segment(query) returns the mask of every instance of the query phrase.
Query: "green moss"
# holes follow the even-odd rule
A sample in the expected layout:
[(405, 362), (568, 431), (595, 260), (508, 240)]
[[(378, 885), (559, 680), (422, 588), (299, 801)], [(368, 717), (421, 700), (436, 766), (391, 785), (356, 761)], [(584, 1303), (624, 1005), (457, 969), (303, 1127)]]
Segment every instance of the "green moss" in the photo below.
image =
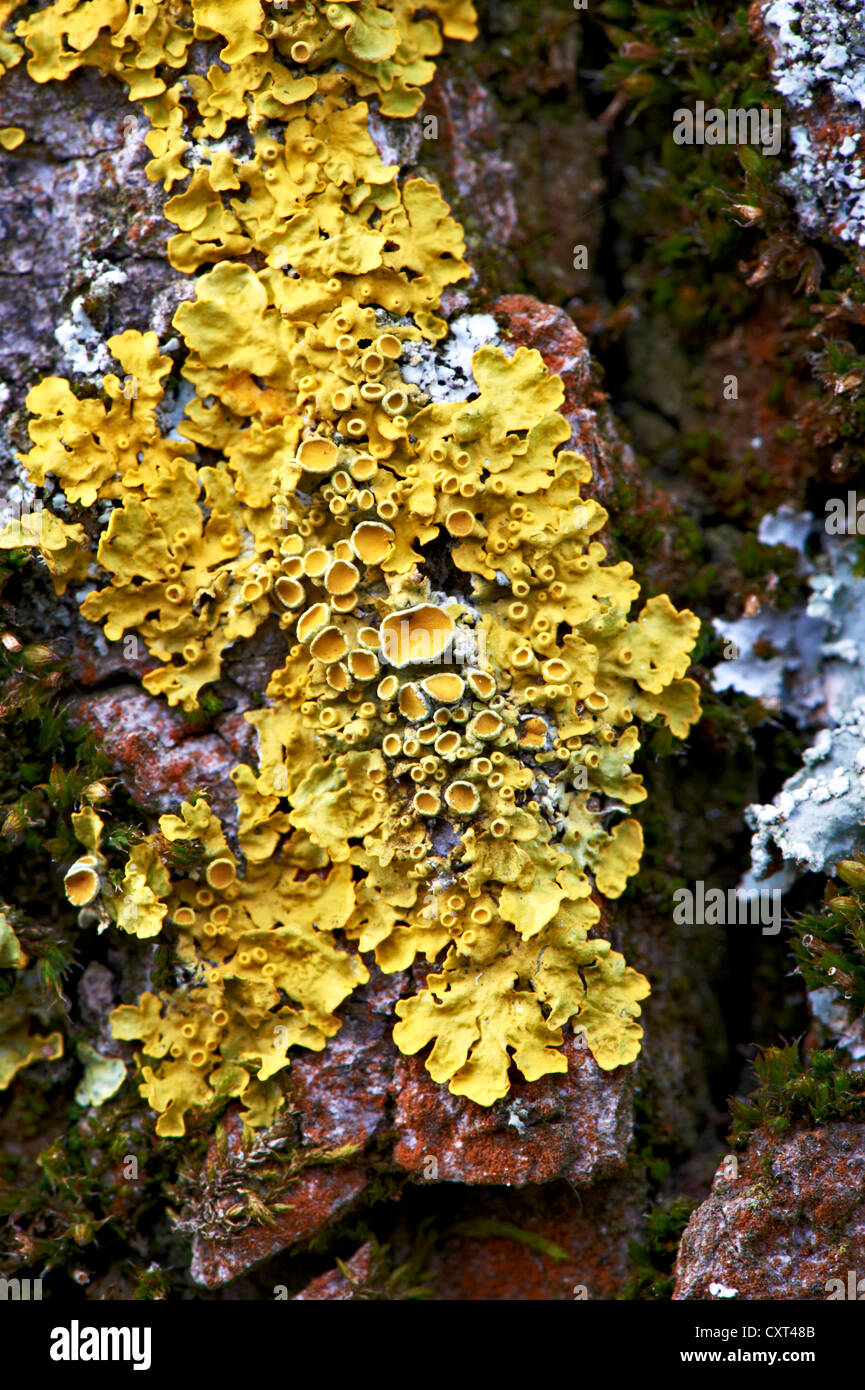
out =
[(629, 1251), (634, 1270), (621, 1296), (625, 1300), (667, 1300), (671, 1298), (674, 1286), (673, 1268), (682, 1234), (696, 1203), (690, 1198), (680, 1196), (652, 1208), (649, 1213), (642, 1242), (630, 1242)]
[(854, 881), (827, 884), (824, 905), (817, 911), (805, 914), (794, 923), (793, 951), (798, 971), (809, 990), (825, 987), (833, 987), (846, 1004), (851, 1018), (865, 1015), (865, 893), (861, 882), (855, 887), (856, 878), (865, 874), (865, 866), (860, 859), (843, 862), (839, 867), (840, 876)]
[[(352, 1301), (425, 1301), (435, 1296), (431, 1283), (430, 1260), (439, 1238), (435, 1218), (429, 1216), (421, 1219), (411, 1233), (402, 1235), (399, 1254), (394, 1240), (381, 1240), (366, 1218), (345, 1220), (338, 1229), (338, 1243), (333, 1231), (329, 1233), (330, 1243), (348, 1249), (368, 1244), (368, 1272), (361, 1280), (353, 1276), (345, 1261), (337, 1256), (334, 1263), (350, 1284)], [(297, 1287), (302, 1287), (303, 1277), (301, 1273)]]
[(865, 1115), (865, 1077), (847, 1071), (837, 1050), (819, 1050), (803, 1055), (799, 1043), (766, 1048), (754, 1062), (758, 1085), (746, 1100), (735, 1099), (730, 1103), (733, 1119), (729, 1140), (735, 1148), (744, 1148), (751, 1134), (759, 1127), (775, 1135), (784, 1134), (795, 1123), (821, 1125), (840, 1120), (861, 1120)]
[(169, 1274), (157, 1266), (152, 1265), (145, 1269), (138, 1269), (133, 1265), (131, 1272), (136, 1281), (132, 1297), (133, 1301), (159, 1301), (167, 1299), (172, 1291), (172, 1282)]
[[(672, 143), (672, 111), (700, 100), (723, 108), (769, 104), (772, 96), (766, 59), (748, 33), (747, 7), (713, 3), (698, 6), (677, 1), (664, 9), (647, 4), (608, 0), (599, 9), (613, 54), (603, 73), (605, 86), (622, 94), (641, 116), (629, 129), (629, 145), (644, 165), (638, 186), (645, 191), (644, 199), (627, 198), (628, 210), (618, 219), (622, 231), (643, 241), (644, 256), (633, 256), (653, 305), (671, 318), (674, 329), (686, 335), (721, 332), (755, 300), (754, 292), (728, 276), (736, 261), (752, 247), (756, 234), (728, 215), (734, 204), (759, 204), (771, 189), (772, 165), (751, 149), (740, 151), (728, 146), (687, 147)], [(702, 279), (698, 283), (686, 273), (699, 264)]]
[[(761, 1127), (773, 1134), (785, 1133), (795, 1124), (822, 1125), (836, 1120), (865, 1119), (865, 1075), (850, 1069), (850, 1057), (843, 1049), (832, 1047), (810, 1050), (799, 1041), (765, 1048), (754, 1062), (757, 1084), (749, 1097), (731, 1101), (731, 1143), (742, 1149), (754, 1131)], [(822, 905), (799, 916), (792, 924), (791, 949), (797, 973), (809, 991), (825, 988), (835, 990), (838, 1004), (845, 1009), (851, 1025), (865, 1014), (865, 857), (859, 856), (838, 864), (838, 879), (826, 883)]]
[[(177, 1163), (177, 1145), (155, 1142), (139, 1122), (140, 1104), (124, 1094), (97, 1110), (58, 1104), (57, 1088), (42, 1090), (30, 1077), (27, 1090), (17, 1088), (6, 1116), (22, 1139), (49, 1125), (65, 1122), (63, 1132), (34, 1152), (7, 1151), (0, 1154), (0, 1259), (6, 1272), (45, 1273), (49, 1296), (61, 1297), (82, 1282), (77, 1276), (84, 1267), (92, 1276), (113, 1268), (134, 1277), (134, 1258), (130, 1251), (129, 1231), (147, 1230), (164, 1215), (167, 1185)], [(183, 1286), (181, 1268), (160, 1278), (171, 1281), (176, 1295)], [(201, 1152), (200, 1141), (192, 1140), (192, 1153)], [(183, 1144), (184, 1156), (190, 1155), (190, 1144)]]
[(547, 1256), (556, 1261), (568, 1261), (571, 1257), (568, 1252), (555, 1242), (537, 1233), (529, 1231), (511, 1222), (494, 1217), (487, 1216), (456, 1223), (449, 1229), (452, 1234), (472, 1237), (485, 1238), (492, 1236), (501, 1237), (516, 1241), (539, 1253)]
[[(692, 414), (706, 413), (707, 438), (677, 444), (681, 467), (693, 475), (713, 505), (738, 521), (748, 521), (804, 488), (809, 475), (838, 483), (863, 464), (863, 386), (854, 380), (863, 370), (860, 316), (865, 285), (854, 245), (839, 247), (802, 235), (791, 200), (782, 192), (777, 178), (790, 162), (789, 148), (778, 157), (764, 157), (753, 146), (676, 146), (672, 140), (673, 111), (700, 101), (721, 109), (784, 105), (771, 83), (767, 54), (749, 25), (749, 7), (708, 0), (695, 8), (688, 0), (673, 0), (663, 7), (626, 0), (607, 0), (598, 11), (609, 53), (602, 81), (629, 114), (616, 127), (617, 157), (630, 174), (610, 206), (615, 252), (628, 305), (638, 310), (625, 334), (626, 342), (650, 327), (684, 347), (694, 374), (724, 371), (710, 352), (727, 344), (749, 374), (744, 393), (764, 439), (760, 462), (749, 460), (747, 446), (725, 427), (711, 433), (716, 421), (734, 418), (709, 400), (699, 405), (702, 379), (684, 382)], [(627, 398), (646, 399), (637, 379), (622, 392)], [(762, 401), (778, 418), (766, 418)], [(765, 382), (771, 360), (778, 364)]]
[(214, 690), (205, 688), (200, 693), (197, 709), (189, 711), (183, 711), (185, 720), (191, 732), (202, 733), (210, 727), (218, 714), (222, 712), (223, 707), (222, 702)]

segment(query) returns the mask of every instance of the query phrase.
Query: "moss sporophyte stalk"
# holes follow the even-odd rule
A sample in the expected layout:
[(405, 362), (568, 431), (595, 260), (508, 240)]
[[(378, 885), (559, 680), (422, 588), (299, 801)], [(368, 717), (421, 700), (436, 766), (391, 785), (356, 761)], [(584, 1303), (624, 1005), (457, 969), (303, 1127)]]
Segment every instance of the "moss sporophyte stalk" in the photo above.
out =
[[(28, 393), (32, 447), (23, 460), (33, 485), (53, 478), (70, 502), (107, 516), (94, 551), (84, 528), (45, 511), (39, 533), (10, 522), (0, 544), (39, 550), (61, 594), (71, 582), (93, 584), (80, 611), (114, 640), (136, 632), (156, 664), (142, 680), (147, 691), (193, 712), (228, 648), (277, 613), (287, 651), (250, 720), (259, 733), (259, 765), (235, 768), (237, 821), (230, 838), (203, 798), (182, 805), (132, 848), (121, 875), (106, 873), (102, 818), (86, 807), (74, 819), (83, 854), (64, 870), (67, 896), (113, 932), (168, 937), (187, 983), (114, 1009), (114, 1037), (139, 1042), (140, 1084), (162, 1135), (183, 1135), (187, 1114), (239, 1096), (253, 1125), (269, 1123), (283, 1099), (278, 1077), (296, 1046), (321, 1050), (340, 1027), (337, 1009), (369, 977), (364, 955), (392, 973), (421, 958), (434, 968), (415, 995), (396, 1004), (395, 1045), (408, 1055), (427, 1047), (430, 1076), (483, 1106), (507, 1095), (511, 1061), (530, 1080), (567, 1069), (562, 1029), (576, 1028), (603, 1069), (631, 1063), (641, 1049), (640, 1004), (650, 984), (591, 930), (601, 917), (597, 897), (618, 898), (641, 861), (641, 827), (627, 812), (646, 797), (634, 764), (638, 721), (659, 719), (678, 737), (699, 717), (697, 684), (685, 677), (699, 621), (660, 595), (629, 616), (640, 591), (628, 563), (608, 564), (596, 536), (608, 514), (579, 490), (592, 481), (589, 463), (568, 449), (563, 387), (534, 350), (481, 346), (474, 354), (472, 399), (435, 402), (400, 370), (414, 347), (447, 339), (441, 293), (467, 276), (463, 234), (436, 186), (382, 163), (368, 129), (368, 96), (386, 117), (410, 117), (420, 105), (443, 39), (472, 40), (476, 15), (467, 0), (259, 4), (257, 0), (62, 0), (16, 22), (8, 2), (0, 58), (46, 83), (87, 65), (120, 79), (149, 120), (147, 173), (167, 190), (168, 258), (196, 289), (174, 314), (191, 400), (170, 438), (159, 426), (165, 379), (174, 365), (151, 332), (124, 331), (107, 342), (118, 365), (97, 396), (79, 397), (66, 379), (47, 378)], [(192, 874), (179, 878), (164, 847), (195, 846)], [(206, 42), (219, 59), (205, 72), (188, 60)]]

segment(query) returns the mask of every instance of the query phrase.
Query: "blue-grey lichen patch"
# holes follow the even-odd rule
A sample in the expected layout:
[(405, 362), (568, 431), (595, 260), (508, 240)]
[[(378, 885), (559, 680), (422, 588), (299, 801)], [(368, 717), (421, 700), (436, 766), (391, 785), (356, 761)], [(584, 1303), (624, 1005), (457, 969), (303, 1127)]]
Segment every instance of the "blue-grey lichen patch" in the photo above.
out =
[(862, 840), (865, 817), (865, 697), (843, 715), (835, 728), (821, 730), (812, 746), (803, 754), (803, 767), (788, 779), (772, 803), (747, 807), (746, 818), (752, 829), (752, 865), (757, 878), (772, 869), (773, 850), (779, 852), (788, 867), (788, 879), (807, 871), (832, 871), (834, 864)]
[(800, 727), (833, 726), (865, 689), (865, 582), (855, 574), (856, 543), (835, 539), (814, 562), (806, 555), (804, 546), (814, 521), (807, 512), (796, 516), (782, 509), (763, 518), (757, 535), (765, 544), (788, 544), (799, 551), (799, 568), (812, 592), (806, 602), (782, 611), (765, 605), (759, 612), (733, 620), (714, 619), (714, 626), (726, 644), (725, 657), (712, 672), (713, 687), (718, 691), (735, 690), (765, 701), (794, 719)]
[[(712, 675), (713, 686), (717, 691), (736, 690), (787, 712), (795, 712), (801, 722), (806, 722), (820, 696), (814, 685), (814, 677), (824, 625), (802, 608), (781, 612), (771, 608), (762, 608), (759, 613), (734, 620), (715, 619), (714, 625), (724, 640), (729, 657), (715, 668)], [(773, 656), (759, 654), (769, 649)]]
[(865, 246), (865, 149), (860, 118), (865, 107), (865, 21), (860, 0), (772, 0), (761, 9), (763, 26), (772, 55), (772, 77), (776, 89), (792, 109), (792, 164), (782, 177), (782, 183), (795, 200), (799, 216), (805, 229)]
[(808, 511), (797, 512), (791, 506), (784, 504), (775, 511), (764, 514), (760, 521), (757, 533), (759, 541), (766, 545), (772, 546), (783, 544), (796, 551), (800, 557), (805, 557), (807, 543), (814, 525), (814, 515)]
[(865, 692), (865, 582), (855, 571), (857, 549), (855, 539), (835, 541), (808, 580), (812, 592), (807, 604), (807, 616), (823, 625), (820, 662), (820, 675), (825, 713), (823, 721), (827, 726), (839, 722)]
[[(810, 579), (812, 596), (808, 603), (808, 612), (813, 618), (826, 624), (827, 635), (823, 643), (823, 653), (828, 665), (829, 686), (826, 696), (831, 707), (842, 707), (847, 697), (862, 685), (862, 662), (865, 657), (862, 646), (863, 630), (863, 582), (854, 572), (855, 555), (849, 546), (842, 546), (834, 553), (832, 570), (816, 572)], [(834, 661), (842, 662), (844, 667), (836, 671)]]
[[(824, 702), (820, 671), (826, 620), (801, 604), (784, 610), (765, 605), (757, 612), (731, 620), (716, 617), (714, 627), (724, 641), (723, 660), (712, 671), (712, 684), (717, 691), (737, 690), (795, 718), (800, 727), (819, 722), (814, 713)], [(762, 517), (757, 534), (761, 543), (771, 546), (784, 545), (798, 553), (797, 568), (801, 575), (810, 575), (813, 567), (806, 553), (807, 542), (815, 523), (811, 512), (798, 513), (786, 505)]]
[(809, 519), (780, 513), (764, 519), (758, 534), (764, 542), (793, 544), (811, 591), (807, 603), (782, 613), (770, 608), (731, 622), (716, 619), (715, 626), (727, 643), (734, 643), (737, 655), (717, 666), (712, 679), (717, 690), (735, 689), (772, 704), (804, 728), (822, 726), (803, 756), (803, 767), (786, 781), (772, 803), (747, 807), (746, 818), (752, 830), (752, 871), (742, 883), (746, 888), (768, 883), (785, 888), (803, 872), (828, 871), (865, 839), (865, 583), (855, 572), (856, 541), (836, 538), (814, 562), (805, 553)]

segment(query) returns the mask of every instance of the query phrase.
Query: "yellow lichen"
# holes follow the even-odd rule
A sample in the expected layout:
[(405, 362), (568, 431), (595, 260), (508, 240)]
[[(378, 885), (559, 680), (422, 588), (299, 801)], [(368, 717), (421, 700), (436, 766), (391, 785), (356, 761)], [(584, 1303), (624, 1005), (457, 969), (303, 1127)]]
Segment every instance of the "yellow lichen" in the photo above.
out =
[(8, 32), (4, 32), (7, 23), (12, 14), (21, 4), (23, 0), (0, 0), (0, 77), (17, 64), (24, 55), (23, 47), (12, 39)]
[(0, 1091), (7, 1088), (20, 1070), (40, 1061), (55, 1060), (63, 1055), (63, 1035), (57, 1030), (46, 1035), (30, 1032), (30, 1019), (34, 1016), (46, 1023), (51, 1013), (51, 1006), (36, 966), (28, 967), (28, 958), (22, 948), (13, 928), (10, 912), (0, 903), (0, 968), (21, 972), (14, 992), (0, 1001)]
[[(176, 432), (165, 434), (159, 413), (171, 364), (152, 333), (122, 332), (107, 343), (125, 376), (106, 376), (100, 396), (82, 396), (54, 377), (30, 391), (32, 449), (24, 461), (37, 487), (53, 476), (72, 503), (112, 505), (93, 557), (84, 530), (53, 519), (42, 535), (11, 529), (0, 545), (37, 545), (61, 585), (90, 572), (96, 583), (81, 608), (114, 641), (134, 629), (156, 663), (143, 685), (191, 711), (220, 670), (224, 650), (274, 616), (285, 636), (285, 661), (271, 676), (264, 706), (246, 715), (258, 734), (258, 766), (235, 768), (237, 827), (222, 827), (203, 799), (160, 821), (161, 835), (134, 844), (122, 874), (103, 875), (93, 825), (81, 822), (101, 908), (114, 926), (142, 937), (170, 932), (187, 983), (114, 1011), (115, 1036), (140, 1041), (142, 1086), (163, 1135), (183, 1134), (187, 1115), (238, 1095), (256, 1124), (273, 1116), (292, 1046), (321, 1049), (340, 1026), (336, 1009), (369, 974), (358, 953), (372, 952), (384, 972), (407, 970), (419, 956), (437, 967), (414, 997), (398, 1003), (394, 1041), (407, 1054), (433, 1043), (426, 1065), (435, 1079), (484, 1106), (506, 1095), (511, 1062), (529, 1079), (566, 1070), (564, 1028), (580, 1031), (602, 1069), (631, 1062), (640, 1050), (639, 1004), (649, 986), (593, 929), (601, 917), (596, 895), (617, 899), (640, 864), (642, 831), (626, 810), (644, 800), (636, 720), (660, 720), (681, 737), (699, 715), (696, 684), (685, 677), (699, 623), (659, 595), (630, 617), (639, 589), (628, 563), (609, 564), (597, 536), (608, 513), (583, 493), (591, 466), (569, 448), (563, 385), (533, 349), (475, 351), (473, 399), (435, 402), (401, 369), (407, 355), (446, 336), (442, 292), (468, 275), (463, 234), (435, 185), (382, 163), (367, 127), (369, 97), (390, 117), (416, 111), (442, 37), (471, 39), (476, 19), (468, 0), (370, 0), (280, 5), (268, 18), (258, 1), (63, 0), (18, 23), (35, 81), (64, 77), (82, 63), (122, 78), (150, 121), (148, 175), (168, 190), (169, 259), (196, 284), (173, 318), (185, 349), (179, 368), (193, 392)], [(185, 842), (200, 857), (186, 878), (166, 869), (165, 842)], [(219, 65), (183, 71), (199, 40), (220, 40)], [(230, 153), (237, 122), (250, 137), (243, 158)]]
[[(243, 880), (226, 873), (164, 884), (162, 911), (176, 928), (178, 957), (190, 972), (190, 983), (165, 1001), (146, 993), (136, 1006), (121, 1006), (111, 1015), (115, 1037), (141, 1040), (145, 1057), (143, 1093), (160, 1116), (156, 1129), (163, 1135), (183, 1134), (186, 1110), (209, 1105), (227, 1094), (242, 1096), (245, 1104), (260, 1103), (264, 1083), (287, 1063), (287, 1052), (296, 1044), (319, 1051), (340, 1026), (334, 1010), (369, 974), (358, 957), (337, 948), (334, 932), (346, 925), (354, 910), (355, 896), (350, 866), (328, 865), (327, 857), (302, 835), (294, 835), (263, 865), (248, 864)], [(198, 839), (212, 865), (230, 863), (219, 824), (203, 801), (193, 807), (184, 803), (181, 817), (162, 816), (159, 827), (167, 839)]]
[[(0, 1005), (0, 1090), (6, 1089), (19, 1071), (39, 1061), (56, 1060), (63, 1055), (63, 1035), (56, 1031), (47, 1035), (31, 1034), (26, 1026), (20, 1026), (4, 1031), (3, 1007)], [(20, 1009), (20, 994), (15, 1005)]]
[(27, 964), (27, 958), (14, 931), (6, 911), (0, 906), (0, 968), (6, 968), (21, 969)]

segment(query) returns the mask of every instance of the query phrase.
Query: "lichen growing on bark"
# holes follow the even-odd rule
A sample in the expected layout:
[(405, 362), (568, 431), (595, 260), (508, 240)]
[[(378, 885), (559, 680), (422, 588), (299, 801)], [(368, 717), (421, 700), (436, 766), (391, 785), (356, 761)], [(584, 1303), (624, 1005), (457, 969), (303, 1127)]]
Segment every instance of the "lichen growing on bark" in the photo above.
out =
[[(278, 615), (288, 650), (250, 721), (259, 732), (259, 766), (236, 768), (237, 826), (221, 826), (204, 802), (186, 803), (131, 849), (122, 875), (104, 873), (92, 818), (77, 831), (89, 858), (66, 889), (101, 925), (145, 938), (169, 932), (186, 983), (115, 1010), (114, 1036), (141, 1040), (142, 1093), (159, 1115), (159, 1134), (182, 1135), (187, 1114), (240, 1096), (254, 1125), (271, 1122), (283, 1096), (274, 1081), (295, 1045), (320, 1050), (340, 1025), (335, 1011), (368, 972), (350, 942), (390, 973), (423, 958), (438, 968), (412, 998), (397, 1003), (396, 1046), (409, 1055), (434, 1042), (426, 1065), (435, 1080), (485, 1106), (507, 1094), (511, 1060), (529, 1080), (567, 1069), (563, 1028), (579, 1031), (602, 1069), (632, 1062), (640, 1048), (639, 1006), (649, 983), (591, 930), (601, 918), (594, 894), (616, 899), (638, 867), (643, 836), (628, 810), (646, 796), (634, 764), (638, 720), (659, 721), (681, 738), (700, 713), (695, 682), (685, 678), (699, 622), (658, 594), (630, 617), (639, 590), (629, 563), (608, 564), (596, 535), (609, 517), (582, 492), (592, 468), (570, 449), (562, 385), (535, 350), (480, 346), (472, 356), (473, 387), (465, 400), (436, 395), (436, 345), (448, 346), (442, 295), (467, 275), (462, 232), (435, 185), (383, 164), (367, 128), (366, 95), (377, 94), (384, 116), (407, 117), (419, 107), (442, 38), (414, 4), (310, 5), (266, 15), (258, 4), (82, 4), (41, 9), (16, 26), (32, 79), (47, 83), (84, 64), (121, 78), (150, 120), (148, 176), (172, 192), (164, 214), (178, 229), (167, 247), (174, 268), (196, 276), (195, 295), (174, 314), (191, 395), (176, 430), (162, 427), (163, 381), (173, 365), (152, 333), (123, 332), (107, 343), (123, 374), (107, 374), (96, 397), (53, 377), (30, 390), (30, 481), (57, 480), (68, 502), (95, 519), (95, 554), (81, 525), (52, 517), (41, 536), (10, 527), (0, 544), (41, 550), (58, 590), (89, 577), (81, 612), (114, 639), (138, 633), (154, 661), (144, 687), (193, 712), (230, 646)], [(448, 39), (474, 36), (470, 3), (430, 3)], [(185, 69), (194, 43), (224, 39), (217, 66)], [(197, 859), (191, 875), (169, 867), (169, 846), (190, 844)], [(400, 370), (414, 344), (432, 346), (430, 372)]]

